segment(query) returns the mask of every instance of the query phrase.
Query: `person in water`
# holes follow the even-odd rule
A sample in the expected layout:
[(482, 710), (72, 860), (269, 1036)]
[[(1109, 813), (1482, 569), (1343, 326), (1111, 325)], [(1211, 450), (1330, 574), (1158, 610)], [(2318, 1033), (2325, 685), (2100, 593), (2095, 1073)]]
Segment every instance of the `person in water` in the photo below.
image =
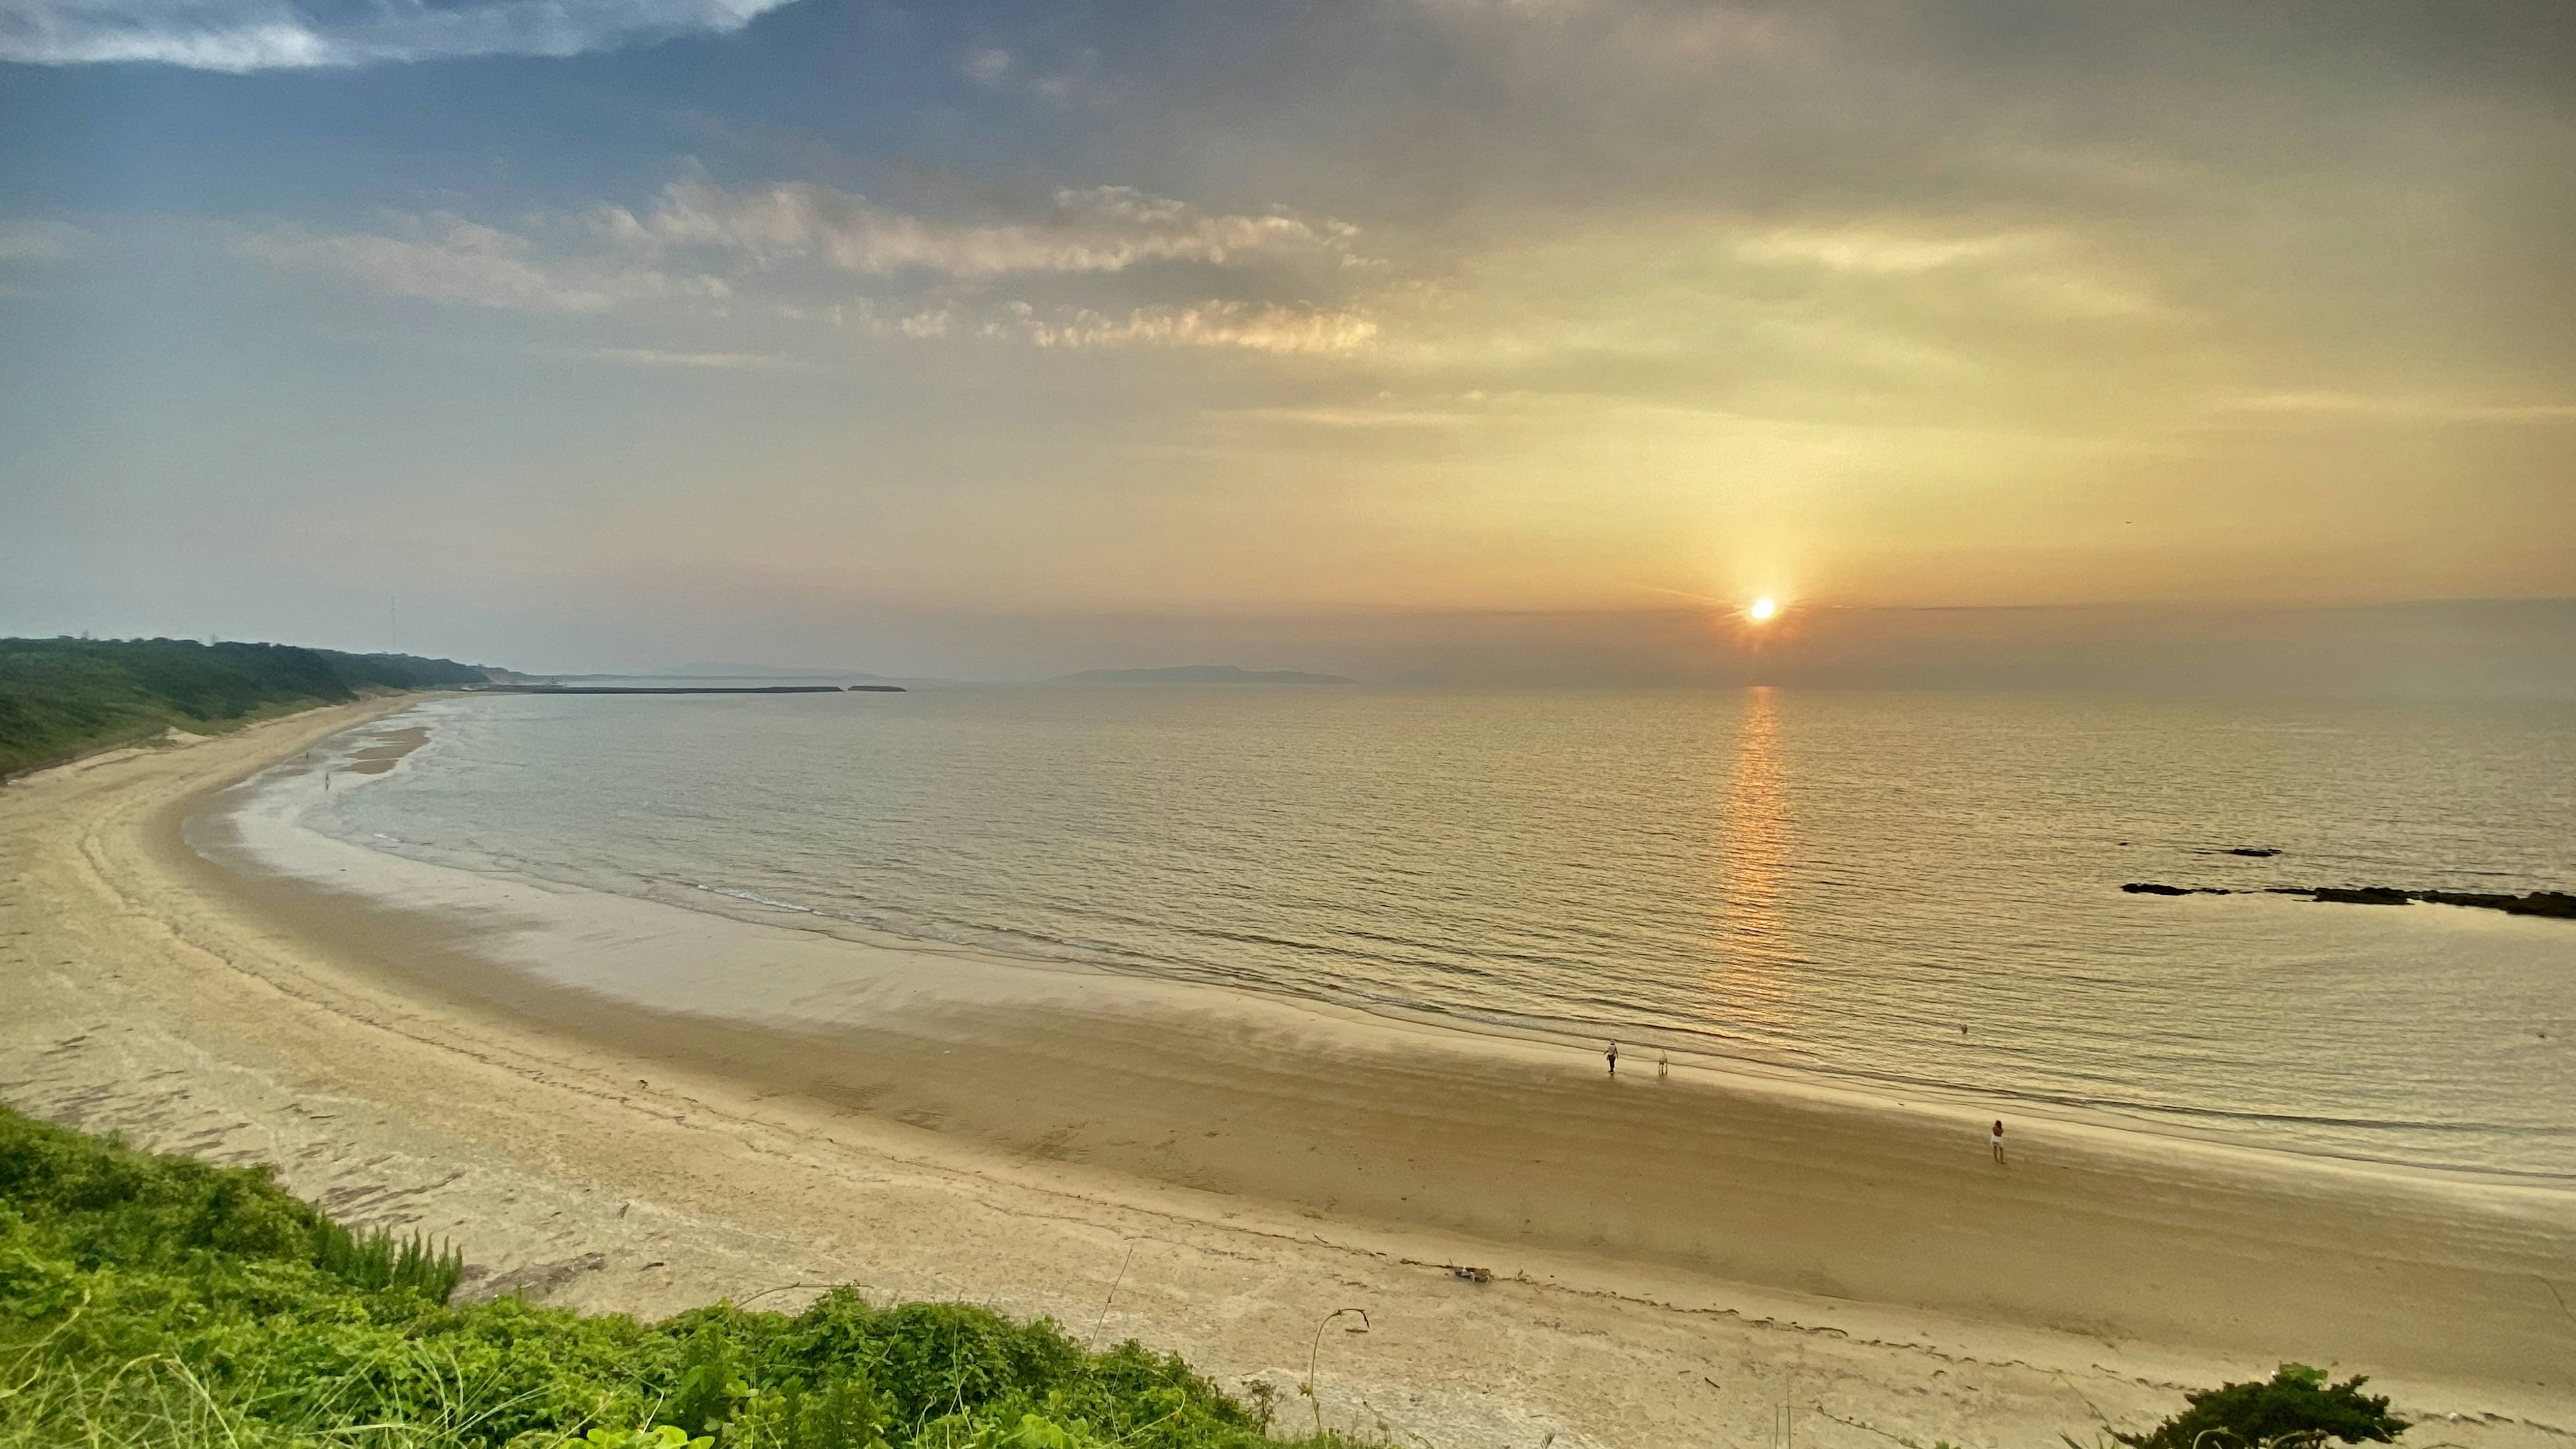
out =
[(1615, 1077), (1618, 1057), (1618, 1044), (1613, 1040), (1609, 1045), (1605, 1054), (1608, 1064), (1609, 1075)]
[(2004, 1126), (1999, 1118), (1993, 1123), (1990, 1138), (1990, 1142), (1993, 1161), (1998, 1165), (2006, 1165), (2004, 1145)]

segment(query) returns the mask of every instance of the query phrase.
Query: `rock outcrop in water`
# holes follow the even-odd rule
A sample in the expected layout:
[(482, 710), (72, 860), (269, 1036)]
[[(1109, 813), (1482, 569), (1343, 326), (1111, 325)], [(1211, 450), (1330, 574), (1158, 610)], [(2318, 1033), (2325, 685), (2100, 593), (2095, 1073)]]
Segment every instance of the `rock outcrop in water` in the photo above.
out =
[(2576, 894), (2561, 892), (2535, 892), (2523, 895), (2429, 891), (2408, 892), (2414, 899), (2431, 903), (2501, 910), (2513, 914), (2545, 916), (2563, 919), (2576, 919)]
[(2153, 882), (2130, 882), (2120, 888), (2126, 893), (2159, 896), (2257, 894), (2289, 895), (2326, 903), (2377, 905), (2404, 905), (2417, 902), (2496, 910), (2511, 914), (2576, 920), (2576, 894), (2541, 891), (2522, 895), (2431, 890), (2408, 890), (2378, 886), (2354, 887), (2272, 887), (2249, 891), (2217, 887), (2185, 887)]
[(2306, 894), (2319, 902), (2371, 905), (2404, 905), (2410, 903), (2411, 895), (2407, 892), (2391, 888), (2373, 886), (2356, 888), (2320, 888)]

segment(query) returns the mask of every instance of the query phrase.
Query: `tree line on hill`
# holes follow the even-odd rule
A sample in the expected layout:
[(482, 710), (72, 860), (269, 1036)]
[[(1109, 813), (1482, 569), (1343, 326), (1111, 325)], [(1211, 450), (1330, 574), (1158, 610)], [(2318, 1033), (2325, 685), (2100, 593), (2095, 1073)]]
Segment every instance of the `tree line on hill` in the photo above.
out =
[(320, 704), (343, 703), (367, 694), (485, 683), (490, 673), (483, 667), (401, 654), (359, 654), (266, 643), (210, 643), (168, 638), (117, 640), (0, 638), (0, 778), (93, 752), (152, 740), (173, 727), (193, 733), (216, 733), (265, 716)]

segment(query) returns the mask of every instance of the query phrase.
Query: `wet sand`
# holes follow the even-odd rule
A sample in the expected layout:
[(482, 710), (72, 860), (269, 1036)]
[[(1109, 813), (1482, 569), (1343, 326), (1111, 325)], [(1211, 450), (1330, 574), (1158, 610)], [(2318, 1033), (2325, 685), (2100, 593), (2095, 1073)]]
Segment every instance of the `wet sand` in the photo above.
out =
[[(701, 1297), (852, 1278), (894, 1293), (973, 1297), (1182, 1350), (1222, 1377), (1301, 1372), (1315, 1322), (1335, 1306), (1371, 1305), (1372, 1333), (1326, 1345), (1355, 1364), (1325, 1398), (1338, 1423), (1427, 1434), (1439, 1443), (1534, 1443), (1544, 1431), (1603, 1443), (1746, 1442), (1790, 1406), (1805, 1434), (1867, 1443), (1875, 1430), (1975, 1444), (2087, 1431), (2094, 1405), (2126, 1429), (2173, 1408), (2176, 1389), (2298, 1358), (2370, 1372), (2420, 1411), (2483, 1416), (2440, 1429), (2458, 1442), (2541, 1442), (2572, 1420), (2576, 1205), (2567, 1194), (2342, 1171), (2040, 1122), (2016, 1123), (2012, 1168), (1987, 1161), (1981, 1109), (1833, 1095), (1633, 1061), (1614, 1083), (1589, 1051), (1475, 1039), (1219, 992), (872, 947), (675, 908), (424, 866), (307, 835), (284, 870), (204, 806), (215, 787), (358, 720), (343, 710), (166, 752), (133, 752), (32, 778), (0, 797), (10, 981), (32, 1001), (0, 1045), (10, 1101), (206, 1152), (273, 1156), (360, 1216), (459, 1232), (480, 1265), (571, 1301), (661, 1311)], [(705, 998), (709, 979), (747, 981), (737, 1022), (652, 1007)], [(419, 734), (394, 725), (361, 742), (357, 762), (390, 771)], [(1442, 1264), (1487, 1266), (1506, 1281), (1462, 1284)], [(628, 1005), (583, 989), (615, 979)]]
[(349, 753), (342, 768), (345, 773), (363, 776), (386, 774), (406, 756), (426, 742), (429, 730), (424, 726), (410, 726), (372, 732), (365, 743)]

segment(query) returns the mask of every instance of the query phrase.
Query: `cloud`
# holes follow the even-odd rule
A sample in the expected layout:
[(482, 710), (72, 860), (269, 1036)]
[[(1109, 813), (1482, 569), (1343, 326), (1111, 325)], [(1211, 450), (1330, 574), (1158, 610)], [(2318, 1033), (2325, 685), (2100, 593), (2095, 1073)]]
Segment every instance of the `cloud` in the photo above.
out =
[(228, 72), (337, 66), (494, 54), (566, 56), (641, 40), (695, 33), (729, 33), (788, 0), (471, 0), (452, 4), (422, 0), (370, 0), (354, 5), (325, 5), (309, 0), (0, 0), (0, 61), (51, 65), (144, 62)]
[(62, 223), (0, 221), (0, 262), (56, 260), (68, 255), (72, 245), (82, 236), (78, 229)]
[(380, 292), (494, 308), (563, 313), (597, 313), (635, 302), (683, 298), (722, 300), (731, 290), (721, 278), (677, 274), (615, 258), (547, 258), (528, 239), (447, 213), (392, 217), (396, 234), (317, 234), (294, 226), (236, 236), (231, 248), (236, 256), (283, 269), (343, 275)]
[(1469, 426), (1490, 416), (1485, 410), (1335, 406), (1304, 406), (1300, 407), (1264, 407), (1212, 411), (1211, 421), (1346, 430), (1454, 429)]
[(996, 46), (972, 50), (960, 67), (961, 73), (976, 86), (995, 92), (1031, 97), (1057, 105), (1074, 99), (1083, 91), (1099, 66), (1099, 52), (1087, 47), (1057, 58), (1051, 66), (1033, 60), (1030, 56)]
[(881, 275), (916, 269), (958, 278), (984, 278), (1013, 273), (1113, 273), (1155, 260), (1229, 265), (1267, 257), (1346, 257), (1358, 229), (1342, 222), (1306, 220), (1286, 213), (1222, 214), (1121, 186), (1062, 189), (1041, 215), (1029, 219), (984, 223), (939, 220), (888, 210), (858, 195), (811, 183), (787, 182), (729, 191), (695, 169), (669, 185), (644, 215), (605, 205), (592, 214), (592, 226), (612, 244), (649, 255), (680, 248), (713, 248), (768, 262), (815, 257), (845, 271)]
[(1003, 324), (1005, 329), (1040, 347), (1085, 348), (1138, 345), (1230, 348), (1280, 354), (1345, 354), (1364, 348), (1377, 334), (1378, 324), (1351, 311), (1213, 301), (1193, 305), (1143, 307), (1115, 317), (1084, 310), (1054, 321), (1040, 320), (1032, 311)]
[(2286, 391), (2235, 399), (2219, 405), (2222, 413), (2291, 419), (2484, 424), (2548, 424), (2576, 422), (2576, 404), (2490, 404), (2439, 398), (2359, 394), (2322, 391)]
[(2046, 248), (2051, 238), (2034, 232), (2011, 232), (1945, 236), (1914, 232), (1853, 227), (1839, 228), (1787, 227), (1746, 237), (1735, 246), (1737, 256), (1756, 263), (1809, 265), (1833, 271), (1886, 275), (1911, 275), (1967, 264), (2028, 255)]
[[(382, 233), (325, 233), (291, 225), (233, 236), (233, 254), (276, 269), (341, 277), (382, 293), (533, 313), (594, 314), (655, 304), (726, 304), (746, 295), (782, 319), (854, 320), (879, 337), (1008, 340), (1040, 348), (1203, 347), (1291, 355), (1350, 354), (1370, 345), (1380, 323), (1352, 307), (1283, 300), (1193, 299), (1115, 307), (998, 299), (989, 287), (999, 277), (1115, 273), (1155, 259), (1228, 266), (1275, 255), (1342, 257), (1354, 228), (1282, 215), (1225, 215), (1121, 186), (1060, 190), (1042, 221), (969, 224), (902, 214), (830, 188), (793, 182), (731, 192), (694, 173), (673, 184), (643, 213), (602, 205), (579, 214), (530, 217), (514, 232), (451, 213), (388, 214)], [(763, 354), (609, 349), (580, 355), (637, 364), (741, 367), (783, 365)], [(845, 289), (835, 272), (888, 279), (880, 294), (814, 298), (814, 285)], [(785, 264), (799, 259), (823, 263), (821, 277), (785, 275)]]
[(1141, 346), (1220, 348), (1288, 355), (1341, 355), (1365, 349), (1378, 335), (1378, 323), (1352, 310), (1210, 300), (1191, 304), (1162, 304), (1112, 313), (1081, 307), (1042, 308), (1024, 301), (1005, 302), (978, 310), (947, 304), (890, 318), (870, 316), (869, 325), (876, 333), (918, 340), (967, 339), (1016, 342), (1042, 348), (1074, 350)]
[(1972, 275), (2031, 310), (2065, 318), (2095, 320), (2144, 319), (2170, 315), (2174, 311), (2141, 282), (2089, 257), (2080, 238), (2062, 229), (2024, 229), (1978, 232), (1877, 225), (1783, 227), (1744, 236), (1733, 247), (1737, 258), (1764, 267), (1803, 267), (1846, 276), (1901, 279)]
[(677, 352), (646, 348), (607, 347), (583, 350), (575, 354), (588, 359), (635, 366), (735, 370), (781, 370), (795, 366), (788, 358), (774, 354), (722, 352)]

